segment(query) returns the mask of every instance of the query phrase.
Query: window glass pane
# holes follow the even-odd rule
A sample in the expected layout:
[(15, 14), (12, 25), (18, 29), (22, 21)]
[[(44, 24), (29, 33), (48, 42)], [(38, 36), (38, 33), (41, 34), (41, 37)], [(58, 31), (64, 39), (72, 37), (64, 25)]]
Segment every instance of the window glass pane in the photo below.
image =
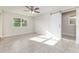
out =
[(21, 25), (21, 19), (19, 18), (14, 18), (14, 23), (13, 23), (15, 27), (20, 27)]

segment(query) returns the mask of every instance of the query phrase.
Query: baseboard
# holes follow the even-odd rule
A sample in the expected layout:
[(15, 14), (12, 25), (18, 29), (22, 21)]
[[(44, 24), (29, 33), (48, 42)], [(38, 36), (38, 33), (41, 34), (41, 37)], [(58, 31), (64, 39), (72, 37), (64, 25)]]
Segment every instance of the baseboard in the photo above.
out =
[(1, 37), (1, 39), (9, 38), (19, 36), (23, 35), (27, 35), (35, 33), (36, 32), (31, 32), (33, 33), (28, 33), (20, 34), (16, 35), (6, 36)]
[(74, 36), (72, 37), (76, 36), (75, 35), (63, 33), (62, 35)]

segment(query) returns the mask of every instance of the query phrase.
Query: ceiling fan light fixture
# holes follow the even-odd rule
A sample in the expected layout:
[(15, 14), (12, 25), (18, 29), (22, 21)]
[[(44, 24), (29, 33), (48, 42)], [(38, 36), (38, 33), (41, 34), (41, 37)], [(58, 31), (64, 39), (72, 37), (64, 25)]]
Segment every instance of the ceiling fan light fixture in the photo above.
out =
[(33, 11), (30, 12), (33, 14), (35, 14), (35, 12)]
[(33, 11), (29, 11), (29, 12), (25, 14), (28, 16), (36, 16), (40, 13), (37, 13)]
[(30, 6), (24, 6), (30, 10), (27, 12), (27, 15), (32, 16), (36, 16), (41, 13), (38, 11), (40, 9), (38, 7)]

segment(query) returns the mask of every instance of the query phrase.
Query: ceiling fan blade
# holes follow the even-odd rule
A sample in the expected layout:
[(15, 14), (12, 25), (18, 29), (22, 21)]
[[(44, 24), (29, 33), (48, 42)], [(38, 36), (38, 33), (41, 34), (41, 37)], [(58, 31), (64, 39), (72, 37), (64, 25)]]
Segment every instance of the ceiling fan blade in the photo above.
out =
[(31, 7), (29, 6), (24, 6), (27, 8), (31, 10)]
[(39, 8), (35, 8), (34, 10), (39, 10)]
[(39, 11), (35, 11), (33, 12), (40, 13)]

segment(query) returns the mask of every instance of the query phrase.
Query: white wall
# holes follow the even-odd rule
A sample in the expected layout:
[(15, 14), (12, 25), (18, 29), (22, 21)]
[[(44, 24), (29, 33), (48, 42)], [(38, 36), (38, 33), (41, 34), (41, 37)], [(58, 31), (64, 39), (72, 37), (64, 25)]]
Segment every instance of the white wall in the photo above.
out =
[[(76, 15), (76, 12), (74, 11), (69, 12), (63, 13), (62, 20), (62, 34), (66, 35), (75, 36), (76, 34), (76, 25), (70, 25), (69, 22), (69, 17), (73, 15)], [(75, 19), (75, 21), (76, 21), (76, 20)]]
[[(4, 30), (3, 28), (4, 34), (3, 32), (4, 36), (5, 37), (10, 36), (23, 34), (30, 33), (34, 32), (33, 27), (33, 19), (32, 19), (29, 17), (22, 15), (21, 15), (14, 13), (8, 12), (4, 12), (4, 16), (3, 14), (4, 18), (3, 16), (4, 24)], [(25, 27), (14, 27), (12, 26), (12, 22), (13, 18), (22, 18), (26, 20), (27, 20), (27, 26)]]
[(79, 44), (79, 8), (76, 8), (76, 18), (77, 16), (76, 23), (76, 43)]
[[(61, 39), (61, 13), (57, 13), (52, 15), (48, 14), (44, 14), (36, 18), (35, 23), (35, 29), (36, 33), (41, 34), (51, 34), (57, 36), (59, 38), (60, 37)], [(59, 27), (60, 24), (60, 29)]]
[(2, 25), (3, 21), (2, 18), (3, 20), (3, 15), (0, 11), (0, 37), (2, 37), (3, 33), (2, 27), (3, 29)]

